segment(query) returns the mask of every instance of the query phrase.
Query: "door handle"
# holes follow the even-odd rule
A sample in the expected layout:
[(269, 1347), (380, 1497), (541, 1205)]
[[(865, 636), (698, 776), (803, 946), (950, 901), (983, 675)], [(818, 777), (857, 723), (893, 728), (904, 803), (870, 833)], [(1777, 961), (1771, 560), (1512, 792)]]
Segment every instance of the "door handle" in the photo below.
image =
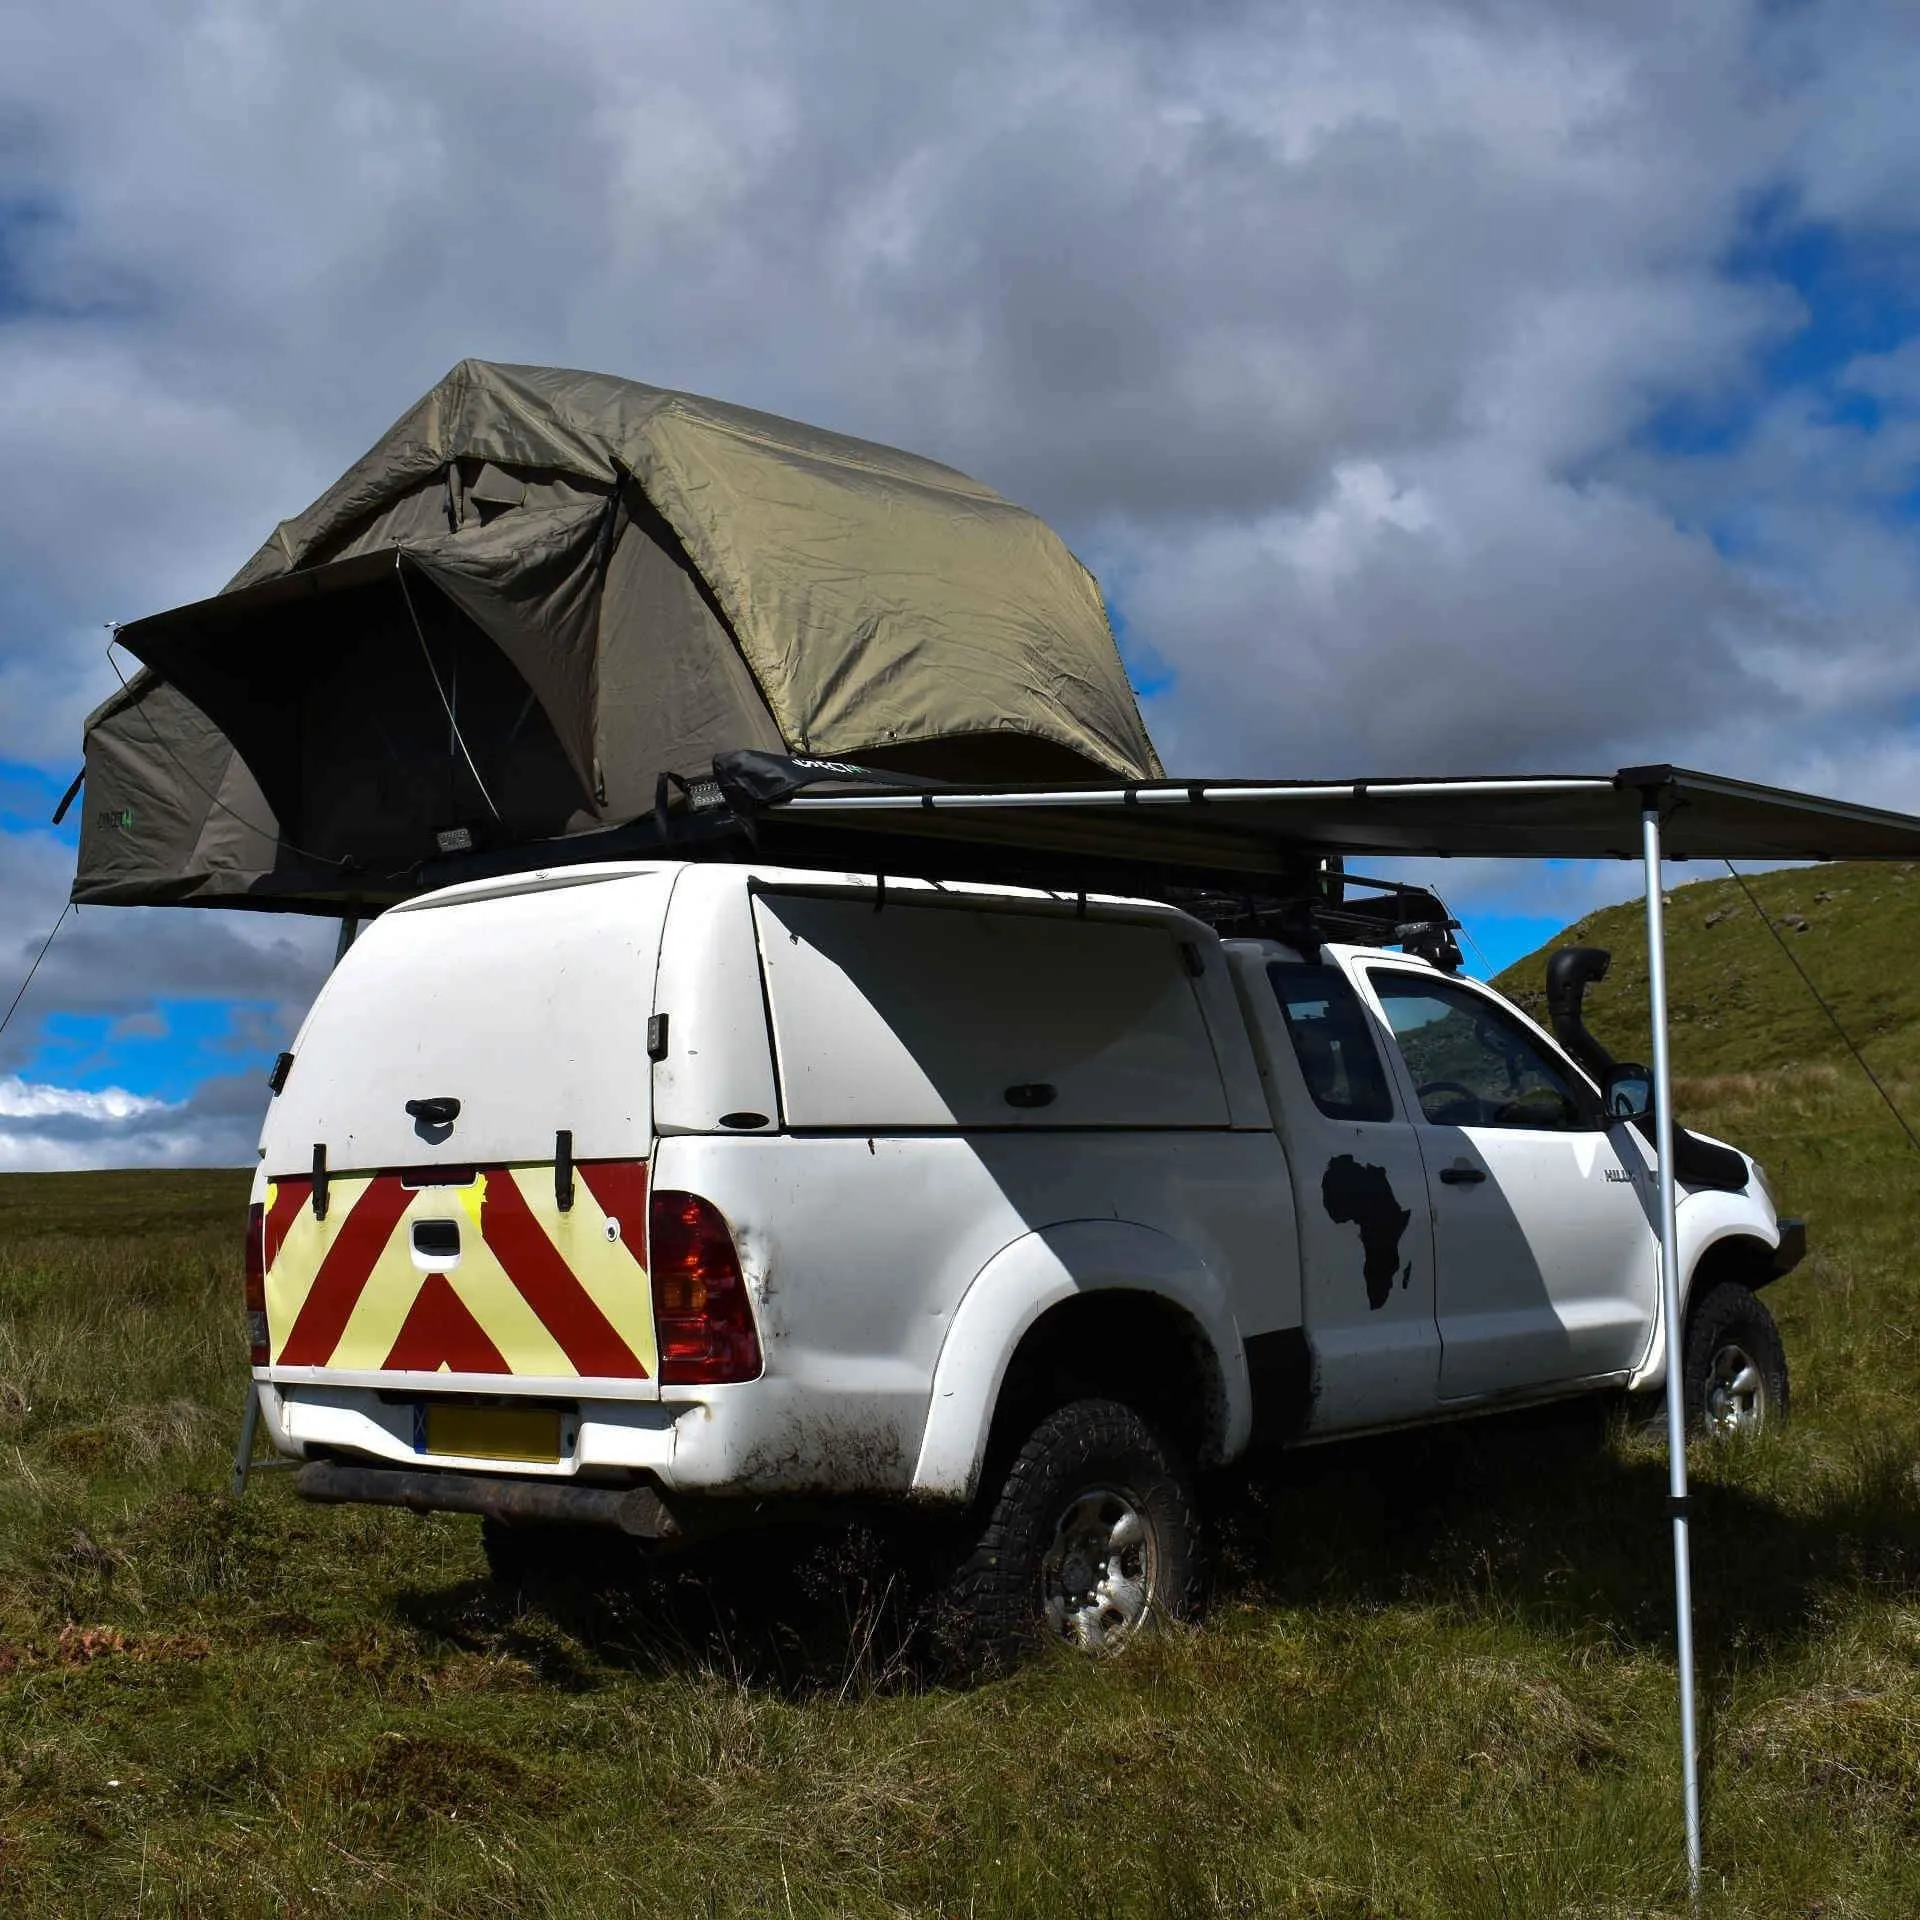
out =
[(1005, 1088), (1004, 1097), (1007, 1104), (1017, 1109), (1030, 1110), (1043, 1108), (1053, 1103), (1057, 1097), (1057, 1087), (1050, 1083), (1019, 1083)]
[(1453, 1166), (1440, 1170), (1439, 1177), (1442, 1182), (1451, 1185), (1463, 1185), (1482, 1183), (1487, 1177), (1484, 1170), (1466, 1166)]

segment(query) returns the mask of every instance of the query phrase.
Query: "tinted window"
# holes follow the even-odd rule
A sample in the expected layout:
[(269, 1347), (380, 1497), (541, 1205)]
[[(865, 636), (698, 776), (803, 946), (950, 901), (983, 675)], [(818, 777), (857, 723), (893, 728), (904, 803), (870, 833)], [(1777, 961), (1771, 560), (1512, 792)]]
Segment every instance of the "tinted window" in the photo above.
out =
[(1518, 1024), (1482, 997), (1452, 983), (1397, 971), (1375, 970), (1369, 975), (1413, 1080), (1424, 1119), (1436, 1125), (1568, 1130), (1588, 1126), (1587, 1109), (1569, 1072)]
[(1311, 1097), (1321, 1112), (1336, 1119), (1378, 1121), (1394, 1117), (1391, 1096), (1364, 1012), (1350, 984), (1337, 969), (1318, 965), (1271, 963), (1268, 971)]

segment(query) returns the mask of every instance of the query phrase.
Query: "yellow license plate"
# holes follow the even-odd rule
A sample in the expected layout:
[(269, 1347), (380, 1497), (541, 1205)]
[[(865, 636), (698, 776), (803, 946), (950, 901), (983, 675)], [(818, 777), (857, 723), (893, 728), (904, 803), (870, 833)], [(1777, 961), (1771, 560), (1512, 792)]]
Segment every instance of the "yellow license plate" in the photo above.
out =
[(561, 1457), (561, 1414), (553, 1408), (511, 1408), (430, 1404), (426, 1410), (424, 1451), (431, 1454), (518, 1461), (558, 1462)]

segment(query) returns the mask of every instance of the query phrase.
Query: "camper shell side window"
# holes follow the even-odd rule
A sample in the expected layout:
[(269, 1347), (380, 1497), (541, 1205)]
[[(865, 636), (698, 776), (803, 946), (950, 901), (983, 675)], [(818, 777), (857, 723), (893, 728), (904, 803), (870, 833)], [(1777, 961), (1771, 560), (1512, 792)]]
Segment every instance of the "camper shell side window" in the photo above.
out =
[(1082, 917), (1070, 905), (950, 895), (935, 899), (779, 889), (756, 894), (755, 918), (771, 1013), (782, 1109), (792, 1128), (860, 1130), (1223, 1128), (1230, 1124), (1227, 1096), (1176, 918), (1095, 910)]

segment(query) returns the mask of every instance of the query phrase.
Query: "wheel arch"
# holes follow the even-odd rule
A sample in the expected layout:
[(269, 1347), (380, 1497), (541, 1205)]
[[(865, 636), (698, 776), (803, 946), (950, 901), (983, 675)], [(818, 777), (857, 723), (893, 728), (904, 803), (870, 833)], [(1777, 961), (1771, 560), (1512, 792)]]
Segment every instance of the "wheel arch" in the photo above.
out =
[[(1734, 1280), (1755, 1292), (1778, 1275), (1774, 1263), (1781, 1236), (1777, 1220), (1760, 1220), (1747, 1196), (1716, 1193), (1688, 1194), (1679, 1211), (1683, 1283), (1680, 1302), (1682, 1327), (1687, 1324), (1695, 1301), (1722, 1280)], [(1665, 1380), (1668, 1345), (1664, 1314), (1657, 1309), (1646, 1357), (1627, 1383), (1631, 1391), (1656, 1388)]]
[(1689, 1274), (1686, 1295), (1688, 1307), (1714, 1285), (1732, 1281), (1756, 1292), (1778, 1277), (1775, 1265), (1776, 1246), (1750, 1230), (1731, 1228), (1714, 1237), (1698, 1250)]
[(926, 1428), (911, 1486), (921, 1498), (971, 1499), (992, 1449), (1026, 1417), (1043, 1417), (1049, 1401), (1098, 1395), (1121, 1399), (1164, 1427), (1198, 1464), (1229, 1458), (1244, 1447), (1251, 1427), (1251, 1404), (1241, 1340), (1223, 1286), (1200, 1259), (1169, 1235), (1131, 1222), (1086, 1221), (1060, 1224), (1022, 1236), (989, 1261), (965, 1293), (952, 1319), (936, 1365)]

